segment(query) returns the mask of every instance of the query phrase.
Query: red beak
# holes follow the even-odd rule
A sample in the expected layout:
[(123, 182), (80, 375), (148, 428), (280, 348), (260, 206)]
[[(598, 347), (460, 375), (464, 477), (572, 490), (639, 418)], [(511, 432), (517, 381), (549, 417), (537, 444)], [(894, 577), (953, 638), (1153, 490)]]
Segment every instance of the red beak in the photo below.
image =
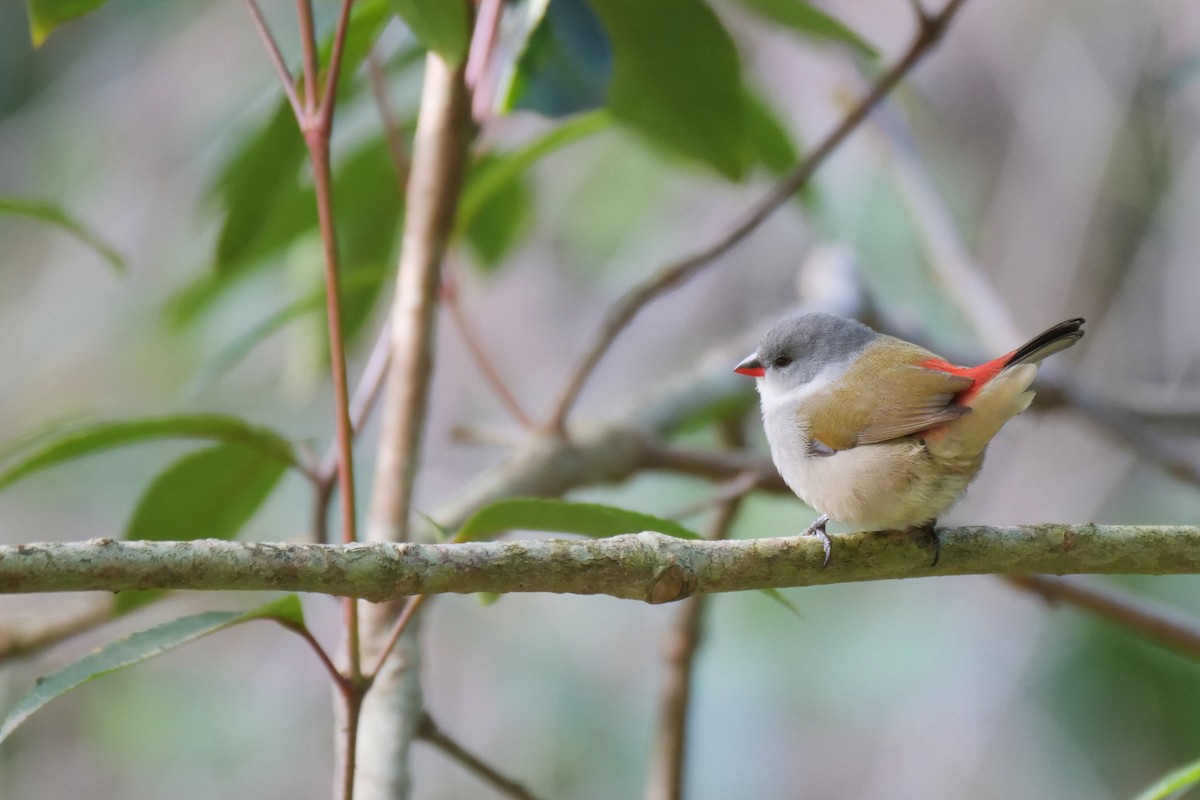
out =
[(757, 352), (749, 356), (735, 367), (734, 372), (751, 377), (757, 378), (764, 377), (765, 373), (765, 369), (758, 359)]

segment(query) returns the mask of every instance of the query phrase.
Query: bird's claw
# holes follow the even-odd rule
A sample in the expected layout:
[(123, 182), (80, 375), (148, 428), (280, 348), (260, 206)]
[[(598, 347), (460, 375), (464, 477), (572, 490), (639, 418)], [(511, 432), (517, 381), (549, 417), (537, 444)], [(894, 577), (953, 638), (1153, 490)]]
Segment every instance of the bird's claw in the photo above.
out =
[(935, 567), (939, 563), (941, 548), (941, 541), (936, 529), (936, 519), (931, 521), (921, 528), (921, 529), (930, 541), (933, 549), (933, 557), (929, 567)]
[(824, 554), (822, 568), (827, 566), (831, 557), (831, 540), (825, 529), (829, 519), (828, 515), (822, 515), (800, 534), (806, 536), (813, 535), (818, 536), (821, 540)]

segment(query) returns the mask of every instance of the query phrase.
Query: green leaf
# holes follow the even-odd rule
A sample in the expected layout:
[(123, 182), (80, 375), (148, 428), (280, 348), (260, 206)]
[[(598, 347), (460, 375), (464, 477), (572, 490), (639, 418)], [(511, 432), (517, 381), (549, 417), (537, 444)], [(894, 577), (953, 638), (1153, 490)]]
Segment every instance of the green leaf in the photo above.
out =
[(284, 474), (285, 465), (259, 451), (239, 444), (220, 444), (185, 456), (158, 475), (143, 494), (126, 531), (126, 538), (140, 540), (191, 540), (199, 538), (231, 539), (256, 511)]
[(730, 179), (740, 179), (746, 171), (745, 118), (740, 63), (733, 41), (712, 10), (700, 0), (590, 0), (612, 42), (614, 60), (613, 75), (608, 92), (609, 106), (618, 119), (682, 156), (705, 163)]
[[(203, 366), (189, 385), (188, 394), (197, 394), (237, 365), (257, 346), (292, 321), (324, 308), (324, 289), (321, 288), (285, 306), (253, 326), (224, 347)], [(359, 294), (368, 293), (378, 295), (379, 289), (390, 274), (387, 269), (357, 272), (341, 282), (343, 303), (355, 303)]]
[(437, 52), (450, 66), (457, 66), (467, 54), (468, 34), (467, 0), (392, 0), (393, 8), (416, 38), (428, 49)]
[[(511, 44), (510, 49), (518, 50), (510, 69), (499, 72), (500, 76), (510, 76), (508, 87), (499, 89), (499, 111), (505, 113), (518, 109), (531, 110), (548, 117), (559, 117), (602, 107), (612, 72), (612, 47), (608, 36), (595, 13), (586, 0), (555, 0), (551, 3), (531, 2), (526, 4), (525, 26), (515, 26), (515, 35), (524, 34), (524, 41)], [(506, 41), (503, 30), (497, 49), (502, 51)]]
[(519, 239), (529, 220), (533, 197), (526, 181), (527, 171), (540, 160), (566, 146), (610, 127), (612, 117), (603, 111), (575, 116), (555, 126), (525, 146), (510, 151), (486, 153), (475, 161), (468, 177), (456, 219), (457, 234), (465, 238), (486, 270), (498, 264)]
[(0, 489), (28, 475), (61, 463), (114, 448), (152, 440), (171, 438), (196, 438), (243, 445), (284, 466), (299, 466), (291, 443), (274, 431), (251, 425), (238, 418), (215, 414), (187, 414), (173, 416), (87, 424), (60, 429), (53, 436), (32, 438), (37, 445), (17, 455), (14, 462), (0, 469)]
[(40, 47), (50, 33), (61, 24), (89, 13), (104, 5), (107, 0), (25, 0), (29, 17), (31, 40), (35, 48)]
[(248, 612), (208, 612), (181, 618), (132, 635), (106, 645), (56, 672), (38, 679), (34, 688), (17, 702), (0, 724), (0, 742), (4, 741), (19, 725), (52, 700), (89, 681), (122, 668), (142, 662), (207, 635), (241, 623), (261, 619), (274, 620), (292, 629), (302, 629), (306, 626), (298, 596), (289, 595)]
[(1166, 800), (1177, 797), (1181, 793), (1200, 784), (1200, 760), (1197, 760), (1169, 773), (1143, 792), (1137, 796), (1136, 800)]
[[(280, 215), (277, 208), (289, 190), (298, 188), (300, 169), (306, 157), (306, 149), (288, 102), (280, 101), (264, 126), (251, 136), (233, 153), (220, 171), (214, 189), (220, 204), (225, 209), (225, 219), (217, 238), (214, 263), (218, 274), (226, 274), (243, 267), (254, 258), (278, 248), (310, 226), (299, 218), (306, 209), (293, 208), (289, 214)], [(271, 224), (272, 217), (294, 221), (291, 225)]]
[(479, 541), (509, 530), (531, 530), (577, 534), (599, 538), (646, 531), (655, 531), (680, 538), (691, 539), (699, 538), (695, 533), (673, 521), (642, 513), (605, 505), (565, 501), (556, 499), (521, 498), (498, 501), (476, 512), (462, 527), (455, 538), (457, 542)]
[[(126, 531), (126, 538), (136, 540), (192, 540), (200, 538), (232, 539), (259, 508), (283, 476), (285, 467), (277, 461), (243, 445), (221, 444), (185, 456), (160, 473), (143, 493)], [(120, 592), (116, 598), (116, 611), (123, 614), (162, 595), (160, 590)]]
[(118, 273), (125, 273), (127, 269), (126, 261), (118, 251), (109, 244), (96, 232), (58, 206), (48, 202), (8, 196), (0, 196), (0, 214), (10, 214), (23, 216), (39, 220), (62, 228), (73, 235), (77, 240), (90, 247)]
[(488, 205), (538, 161), (565, 146), (609, 128), (613, 118), (602, 110), (573, 117), (552, 128), (543, 135), (521, 148), (501, 153), (494, 152), (476, 164), (468, 178), (457, 213), (457, 224), (460, 232), (469, 228)]
[(781, 592), (777, 589), (771, 588), (765, 588), (758, 591), (777, 604), (781, 606), (799, 619), (803, 618), (796, 606)]
[(758, 96), (750, 90), (746, 90), (744, 97), (748, 137), (748, 141), (754, 160), (761, 164), (773, 174), (781, 174), (792, 168), (798, 160), (798, 154), (791, 136), (765, 100)]
[[(532, 204), (532, 193), (524, 175), (517, 175), (502, 184), (473, 216), (465, 230), (465, 238), (485, 271), (492, 271), (517, 242), (528, 225)], [(485, 155), (484, 168), (489, 160)]]
[(878, 58), (878, 51), (846, 25), (815, 6), (801, 0), (739, 0), (747, 9), (771, 21), (805, 35), (847, 45), (860, 54), (873, 58)]
[(216, 353), (198, 372), (189, 384), (187, 394), (192, 395), (198, 394), (246, 358), (253, 349), (289, 323), (321, 308), (324, 300), (324, 290), (319, 290), (285, 306), (250, 328)]

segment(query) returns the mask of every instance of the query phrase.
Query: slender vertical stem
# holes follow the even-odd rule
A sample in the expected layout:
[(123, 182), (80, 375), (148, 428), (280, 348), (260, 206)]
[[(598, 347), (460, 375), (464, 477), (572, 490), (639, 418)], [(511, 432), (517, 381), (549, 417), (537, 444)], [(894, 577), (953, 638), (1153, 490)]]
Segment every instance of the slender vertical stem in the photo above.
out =
[(354, 0), (343, 0), (336, 26), (324, 90), (319, 100), (319, 114), (321, 128), (331, 130), (337, 90), (342, 66), (343, 54), (350, 15)]
[[(450, 238), (474, 128), (470, 116), (470, 97), (463, 78), (463, 67), (449, 65), (433, 52), (427, 56), (423, 91), (408, 180), (402, 250), (391, 317), (392, 343), (373, 491), (365, 534), (369, 542), (408, 540), (413, 491), (428, 403), (435, 321), (442, 260)], [(422, 709), (416, 625), (408, 623), (396, 637), (398, 604), (364, 606), (364, 647), (380, 664), (363, 705), (357, 790), (362, 800), (387, 800), (408, 795), (410, 784), (410, 750)]]
[(303, 105), (307, 121), (312, 123), (312, 116), (317, 108), (316, 82), (318, 74), (318, 53), (311, 0), (296, 0), (297, 14), (300, 30), (303, 55), (304, 101)]
[(362, 704), (364, 699), (364, 688), (344, 679), (338, 686), (343, 705), (343, 728), (342, 755), (338, 785), (339, 797), (343, 800), (353, 800), (357, 770), (358, 735)]
[[(655, 735), (645, 794), (646, 800), (679, 800), (683, 797), (687, 748), (687, 724), (689, 715), (695, 658), (703, 636), (706, 599), (702, 594), (686, 599), (664, 641), (665, 674), (660, 703), (659, 725)], [(726, 539), (746, 494), (754, 489), (755, 482), (745, 482), (740, 493), (720, 500), (705, 537), (713, 541)], [(741, 419), (728, 421), (719, 429), (725, 447), (736, 450), (746, 446)]]
[[(319, 225), (324, 251), (324, 271), (326, 290), (326, 306), (330, 346), (330, 356), (335, 405), (336, 435), (339, 456), (338, 465), (338, 479), (342, 517), (342, 541), (349, 544), (357, 540), (357, 532), (352, 451), (353, 430), (349, 412), (349, 396), (341, 315), (339, 270), (336, 229), (334, 224), (332, 186), (328, 138), (318, 129), (306, 133), (312, 165), (317, 199)], [(357, 641), (357, 603), (347, 600), (348, 635), (351, 643), (351, 674), (356, 679), (361, 676)]]
[(421, 436), (425, 421), (432, 364), (432, 347), (442, 260), (452, 229), (465, 166), (468, 143), (474, 131), (469, 118), (469, 97), (463, 82), (462, 67), (452, 68), (433, 52), (427, 59), (426, 73), (407, 194), (406, 215), (392, 317), (392, 356), (388, 371), (386, 401), (382, 411), (382, 429), (367, 536), (374, 541), (397, 541), (406, 539)]

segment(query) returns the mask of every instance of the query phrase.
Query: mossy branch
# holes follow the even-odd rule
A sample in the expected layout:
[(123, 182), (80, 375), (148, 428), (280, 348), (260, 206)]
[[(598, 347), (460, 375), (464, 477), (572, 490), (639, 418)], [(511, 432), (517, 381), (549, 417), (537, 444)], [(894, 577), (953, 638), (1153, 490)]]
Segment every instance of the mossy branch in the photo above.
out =
[(415, 594), (532, 592), (600, 594), (655, 603), (675, 601), (694, 594), (944, 575), (1036, 573), (1071, 574), (1171, 574), (1200, 572), (1200, 528), (1163, 526), (1044, 525), (1015, 527), (964, 527), (940, 530), (941, 558), (932, 566), (932, 541), (921, 532), (876, 532), (835, 535), (833, 561), (823, 570), (821, 542), (805, 536), (716, 542), (683, 540), (648, 532), (599, 540), (551, 539), (451, 544), (382, 543), (343, 545), (232, 542), (213, 540), (182, 542), (96, 540), (0, 546), (0, 593), (158, 589), (294, 591), (357, 597), (378, 602)]

